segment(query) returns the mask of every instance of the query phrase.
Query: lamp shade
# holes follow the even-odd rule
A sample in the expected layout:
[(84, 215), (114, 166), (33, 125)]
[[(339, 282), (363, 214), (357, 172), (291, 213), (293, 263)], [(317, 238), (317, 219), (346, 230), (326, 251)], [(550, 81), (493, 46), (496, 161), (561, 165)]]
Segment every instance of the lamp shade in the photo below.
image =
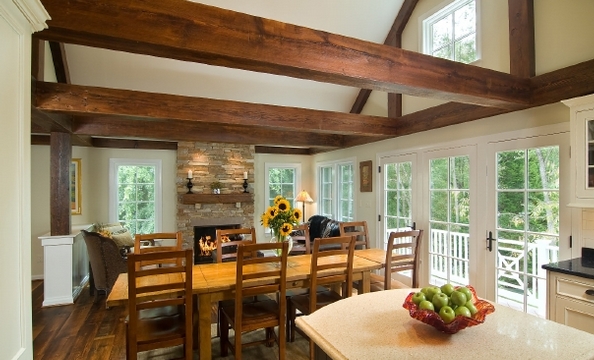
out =
[(313, 201), (313, 200), (307, 192), (308, 191), (302, 190), (297, 196), (295, 199), (295, 201), (299, 202), (308, 203), (312, 203)]

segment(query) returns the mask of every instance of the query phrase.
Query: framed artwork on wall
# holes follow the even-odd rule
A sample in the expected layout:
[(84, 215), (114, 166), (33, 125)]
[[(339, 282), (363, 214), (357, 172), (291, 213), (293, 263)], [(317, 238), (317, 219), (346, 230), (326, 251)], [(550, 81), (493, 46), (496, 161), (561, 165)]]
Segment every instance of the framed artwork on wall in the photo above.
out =
[(70, 167), (70, 192), (71, 214), (74, 215), (81, 215), (81, 161), (80, 157), (75, 159), (72, 159)]
[(372, 160), (367, 160), (369, 161), (364, 161), (360, 162), (360, 192), (372, 192)]

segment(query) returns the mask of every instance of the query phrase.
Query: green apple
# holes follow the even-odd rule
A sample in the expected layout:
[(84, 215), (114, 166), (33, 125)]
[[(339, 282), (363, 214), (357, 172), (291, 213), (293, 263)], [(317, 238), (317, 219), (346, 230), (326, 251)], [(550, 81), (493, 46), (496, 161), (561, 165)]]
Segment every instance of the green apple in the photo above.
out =
[(464, 306), (469, 310), (472, 316), (474, 316), (478, 311), (478, 310), (472, 301), (473, 300), (469, 300)]
[(434, 306), (432, 302), (427, 300), (424, 300), (420, 302), (418, 306), (419, 306), (419, 309), (426, 310), (436, 311), (434, 310)]
[(472, 315), (470, 311), (466, 306), (463, 305), (456, 307), (455, 312), (456, 316), (461, 315), (467, 317), (471, 317)]
[(413, 293), (412, 300), (414, 304), (419, 305), (420, 302), (427, 299), (424, 293), (419, 291), (414, 294)]
[(435, 311), (438, 311), (443, 307), (448, 305), (449, 298), (448, 297), (445, 293), (441, 292), (439, 292), (434, 295), (432, 299), (432, 302), (435, 308)]
[(461, 306), (466, 304), (468, 300), (465, 293), (464, 293), (460, 291), (457, 290), (453, 291), (450, 297), (452, 301), (452, 303), (456, 305)]
[(473, 300), (473, 295), (471, 291), (466, 287), (460, 287), (455, 290), (463, 292), (466, 295), (468, 300)]
[(456, 316), (455, 312), (452, 308), (448, 306), (445, 306), (440, 309), (439, 314), (439, 315), (446, 324), (452, 322)]
[(455, 289), (453, 285), (449, 283), (445, 284), (440, 287), (441, 291), (442, 292), (446, 294), (448, 296), (452, 295), (451, 294)]
[(429, 286), (425, 294), (426, 294), (426, 296), (427, 300), (432, 301), (434, 295), (438, 293), (441, 293), (441, 289), (439, 287), (435, 286)]

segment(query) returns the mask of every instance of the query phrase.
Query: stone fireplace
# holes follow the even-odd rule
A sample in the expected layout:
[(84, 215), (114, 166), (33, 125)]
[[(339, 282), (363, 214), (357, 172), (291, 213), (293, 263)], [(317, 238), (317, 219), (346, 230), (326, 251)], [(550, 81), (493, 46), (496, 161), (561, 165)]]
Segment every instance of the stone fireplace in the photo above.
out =
[[(239, 201), (235, 200), (236, 196), (243, 193), (243, 173), (248, 172), (248, 191), (252, 193), (254, 174), (254, 146), (250, 145), (214, 143), (188, 142), (179, 142), (177, 153), (177, 211), (176, 216), (177, 230), (182, 232), (184, 240), (184, 248), (194, 248), (195, 260), (201, 260), (199, 244), (201, 238), (208, 236), (214, 241), (217, 228), (238, 228), (254, 226), (254, 209), (253, 196), (244, 197)], [(188, 170), (192, 170), (193, 176), (192, 194), (207, 196), (188, 196), (187, 177)], [(213, 195), (209, 185), (214, 182), (220, 182), (222, 187), (219, 195)], [(220, 196), (221, 201), (213, 200), (212, 196)], [(197, 231), (200, 236), (196, 239)]]

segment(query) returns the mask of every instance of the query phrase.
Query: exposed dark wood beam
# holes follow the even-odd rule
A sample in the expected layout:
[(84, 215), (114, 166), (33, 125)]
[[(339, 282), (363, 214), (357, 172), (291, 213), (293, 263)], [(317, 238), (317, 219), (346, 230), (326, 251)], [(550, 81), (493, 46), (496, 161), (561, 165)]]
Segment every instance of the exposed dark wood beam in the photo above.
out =
[(508, 0), (509, 22), (510, 61), (510, 74), (526, 78), (535, 77), (535, 50), (534, 7), (533, 0)]
[(31, 44), (32, 48), (31, 55), (31, 74), (33, 79), (44, 80), (44, 64), (45, 42), (35, 38), (33, 38)]
[(156, 141), (136, 140), (108, 139), (109, 138), (92, 138), (93, 147), (114, 148), (132, 149), (163, 150), (177, 150), (177, 142)]
[(70, 84), (70, 78), (67, 61), (64, 45), (63, 43), (59, 43), (54, 41), (50, 41), (49, 44), (52, 56), (56, 76), (58, 83)]
[(299, 148), (274, 147), (266, 146), (255, 146), (255, 153), (260, 154), (266, 153), (267, 154), (274, 154), (295, 155), (310, 155), (313, 153), (309, 149)]
[(341, 148), (345, 137), (340, 135), (322, 134), (294, 131), (269, 130), (237, 125), (232, 126), (200, 123), (173, 120), (163, 121), (156, 121), (117, 119), (112, 117), (90, 118), (81, 117), (75, 119), (73, 123), (74, 133), (78, 135), (91, 135), (95, 137), (113, 137), (123, 139), (139, 139), (144, 140), (149, 139), (171, 141), (190, 141), (215, 142), (260, 145), (268, 146), (272, 145), (290, 147), (318, 147), (326, 149), (332, 149)]
[[(401, 42), (402, 34), (411, 15), (419, 0), (405, 0), (383, 44), (400, 48), (401, 48)], [(398, 117), (402, 115), (402, 95), (398, 94), (388, 93), (388, 117)], [(361, 89), (358, 94), (354, 103), (350, 111), (352, 113), (360, 114), (362, 111), (372, 91), (368, 89)]]
[(146, 119), (180, 120), (204, 123), (217, 123), (231, 125), (239, 125), (293, 131), (328, 133), (348, 135), (354, 134), (383, 136), (395, 134), (396, 126), (392, 120), (384, 117), (350, 114), (335, 112), (249, 103), (134, 91), (40, 82), (36, 86), (34, 102), (36, 108), (46, 112), (76, 115), (92, 115), (101, 116), (105, 115)]
[(562, 100), (594, 93), (594, 59), (587, 61), (531, 78), (531, 81), (533, 89), (531, 101), (532, 106), (538, 106), (560, 101)]
[(342, 85), (481, 105), (515, 109), (527, 104), (529, 95), (529, 84), (526, 79), (484, 68), (454, 62), (400, 49), (319, 31), (183, 0), (149, 0), (141, 2), (123, 2), (119, 0), (104, 0), (100, 2), (93, 0), (44, 0), (43, 4), (53, 19), (48, 21), (49, 28), (35, 35), (43, 39), (170, 58), (294, 77)]

